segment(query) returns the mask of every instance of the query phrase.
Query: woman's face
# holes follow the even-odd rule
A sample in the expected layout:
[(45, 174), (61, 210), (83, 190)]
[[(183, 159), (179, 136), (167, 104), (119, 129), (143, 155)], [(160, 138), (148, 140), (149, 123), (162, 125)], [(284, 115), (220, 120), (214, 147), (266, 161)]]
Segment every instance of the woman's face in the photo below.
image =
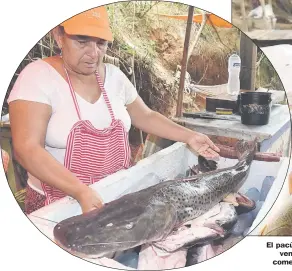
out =
[(101, 63), (104, 56), (106, 52), (108, 43), (107, 41), (99, 38), (89, 37), (87, 36), (69, 35), (63, 32), (59, 40), (59, 47), (61, 44), (62, 52), (62, 56), (65, 62), (70, 69), (77, 73), (87, 75), (91, 74), (96, 71), (97, 67)]

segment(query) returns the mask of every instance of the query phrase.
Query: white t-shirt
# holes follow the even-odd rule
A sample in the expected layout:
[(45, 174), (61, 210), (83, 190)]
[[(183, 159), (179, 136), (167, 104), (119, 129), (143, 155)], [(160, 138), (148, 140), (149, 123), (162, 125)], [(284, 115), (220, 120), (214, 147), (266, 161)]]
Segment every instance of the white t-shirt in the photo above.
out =
[[(49, 64), (41, 59), (38, 59), (25, 67), (19, 75), (8, 98), (8, 103), (15, 100), (28, 100), (47, 104), (52, 107), (52, 115), (49, 121), (45, 141), (45, 149), (56, 159), (64, 165), (64, 160), (67, 138), (73, 125), (78, 121), (78, 117), (70, 91), (69, 85), (61, 75)], [(119, 68), (111, 64), (105, 63), (106, 69), (106, 74), (104, 86), (116, 119), (120, 119), (123, 123), (128, 132), (131, 125), (131, 120), (125, 106), (134, 101), (138, 95), (134, 86)], [(108, 127), (111, 122), (110, 114), (102, 94), (99, 100), (92, 104), (83, 99), (76, 92), (76, 96), (80, 111), (82, 120), (89, 120), (95, 128), (100, 129)], [(29, 173), (28, 184), (39, 193), (43, 193), (40, 181)]]

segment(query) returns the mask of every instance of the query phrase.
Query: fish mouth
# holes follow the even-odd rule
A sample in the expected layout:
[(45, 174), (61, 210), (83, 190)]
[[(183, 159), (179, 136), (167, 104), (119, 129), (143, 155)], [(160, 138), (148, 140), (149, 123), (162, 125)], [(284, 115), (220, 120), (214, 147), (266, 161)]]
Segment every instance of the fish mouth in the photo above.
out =
[(252, 211), (253, 210), (256, 208), (256, 203), (255, 201), (250, 199), (246, 196), (240, 193), (237, 193), (236, 197), (236, 201), (238, 204), (238, 206), (236, 206), (236, 210), (238, 214), (240, 214)]
[(102, 255), (98, 255), (98, 254), (91, 255), (79, 252), (64, 245), (58, 240), (54, 238), (53, 241), (55, 244), (65, 251), (69, 253), (74, 256), (78, 257), (79, 258), (97, 258), (102, 257)]
[[(78, 225), (70, 224), (72, 225), (60, 225), (54, 229), (54, 242), (61, 248), (71, 254), (78, 257), (83, 258), (97, 258), (104, 257), (110, 254), (114, 253), (118, 251), (123, 251), (133, 247), (139, 246), (144, 240), (143, 238), (139, 239), (136, 238), (137, 235), (143, 236), (139, 227), (134, 230), (127, 230), (123, 227), (114, 227), (110, 230), (104, 227), (98, 228), (93, 225), (90, 227), (86, 228), (86, 226)], [(80, 230), (75, 230), (80, 228)], [(147, 237), (151, 238), (150, 236)]]
[(70, 245), (68, 244), (61, 243), (60, 240), (56, 239), (53, 239), (53, 242), (62, 249), (67, 252), (74, 256), (84, 259), (86, 258), (89, 259), (94, 259), (104, 257), (117, 251), (113, 250), (117, 247), (112, 247), (117, 244), (115, 243), (109, 243), (108, 245), (112, 246), (106, 250), (97, 250), (95, 249), (96, 252), (94, 253), (90, 252), (92, 253), (81, 252), (82, 248), (93, 245), (91, 246), (106, 245), (102, 243), (96, 244), (90, 244), (75, 246), (70, 247)]
[[(100, 226), (96, 223), (88, 221), (86, 224), (73, 222), (69, 224), (60, 224), (54, 228), (54, 242), (61, 248), (73, 255), (83, 258), (98, 258), (103, 257), (118, 251), (122, 251), (141, 245), (146, 238), (150, 239), (155, 238), (155, 235), (151, 235), (151, 231), (145, 232), (145, 227), (143, 226), (150, 222), (141, 220), (142, 223), (137, 222), (134, 229), (127, 227), (130, 223), (127, 221), (120, 223), (117, 221), (113, 223), (108, 223), (108, 225), (119, 224), (115, 226)], [(137, 238), (139, 236), (142, 238)]]

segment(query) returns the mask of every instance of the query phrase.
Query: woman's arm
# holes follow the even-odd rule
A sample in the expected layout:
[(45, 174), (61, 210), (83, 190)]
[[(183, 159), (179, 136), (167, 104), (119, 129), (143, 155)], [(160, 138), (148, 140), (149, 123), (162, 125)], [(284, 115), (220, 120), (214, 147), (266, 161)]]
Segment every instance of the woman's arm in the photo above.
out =
[(51, 116), (51, 106), (41, 103), (18, 100), (10, 103), (9, 106), (9, 110), (13, 147), (17, 161), (29, 172), (34, 176), (43, 182), (60, 190), (66, 194), (76, 199), (81, 205), (84, 211), (90, 209), (87, 205), (87, 201), (90, 200), (92, 192), (90, 188), (82, 183), (67, 169), (45, 150), (44, 145), (45, 138), (48, 122)]
[(138, 128), (147, 133), (159, 136), (159, 137), (164, 138), (175, 141), (187, 143), (189, 145), (196, 151), (200, 154), (206, 157), (217, 157), (219, 154), (215, 153), (220, 151), (210, 139), (206, 136), (200, 133), (195, 132), (182, 126), (175, 123), (161, 114), (152, 110), (144, 103), (142, 99), (138, 96), (135, 101), (127, 106), (127, 109), (131, 118), (133, 125)]
[(144, 103), (142, 99), (138, 96), (134, 102), (127, 106), (128, 111), (130, 115), (133, 125), (147, 133), (159, 136), (159, 137), (166, 138), (170, 140), (183, 142), (187, 143), (189, 139), (194, 133), (190, 130), (173, 122), (161, 114), (152, 110)]

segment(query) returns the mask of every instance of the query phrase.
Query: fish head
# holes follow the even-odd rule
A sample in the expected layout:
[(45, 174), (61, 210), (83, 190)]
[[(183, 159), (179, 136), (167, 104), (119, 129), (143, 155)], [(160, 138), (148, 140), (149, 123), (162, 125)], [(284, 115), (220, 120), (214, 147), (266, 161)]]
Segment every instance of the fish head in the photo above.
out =
[(235, 206), (233, 204), (226, 202), (221, 202), (216, 206), (212, 209), (216, 212), (213, 215), (211, 211), (205, 214), (206, 218), (205, 216), (204, 226), (214, 229), (219, 229), (220, 227), (220, 230), (224, 236), (232, 230), (233, 226), (237, 223), (238, 217)]
[(176, 221), (176, 212), (173, 206), (165, 203), (159, 202), (147, 205), (142, 199), (137, 198), (135, 202), (125, 200), (118, 200), (109, 204), (98, 210), (94, 210), (90, 212), (66, 219), (56, 225), (53, 232), (56, 244), (73, 255), (83, 258), (95, 258), (102, 257), (120, 251), (124, 251), (138, 246), (142, 244), (160, 239), (171, 232)]

